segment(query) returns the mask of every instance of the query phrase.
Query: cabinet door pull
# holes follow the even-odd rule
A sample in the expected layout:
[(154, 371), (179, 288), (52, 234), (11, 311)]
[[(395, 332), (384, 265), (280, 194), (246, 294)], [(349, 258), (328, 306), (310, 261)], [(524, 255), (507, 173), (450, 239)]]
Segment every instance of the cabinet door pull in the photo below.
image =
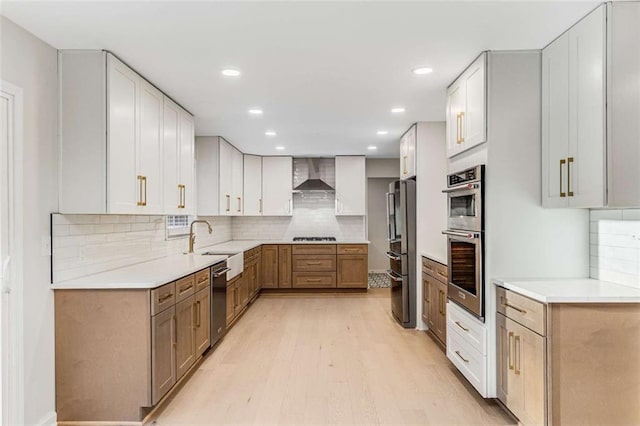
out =
[(464, 138), (464, 112), (460, 112), (460, 142), (461, 144), (464, 143), (465, 139)]
[(459, 321), (455, 321), (455, 324), (464, 331), (467, 332), (469, 332), (469, 329), (464, 327), (464, 326), (461, 325)]
[(403, 175), (407, 175), (408, 174), (407, 165), (407, 155), (403, 156)]
[(521, 357), (520, 338), (519, 334), (514, 337), (514, 373), (518, 375), (521, 373), (520, 365)]
[(204, 276), (198, 280), (198, 284), (200, 284), (208, 280), (208, 277), (206, 276)]
[(560, 197), (566, 197), (566, 193), (562, 191), (563, 187), (562, 181), (563, 171), (563, 166), (566, 162), (566, 160), (564, 159), (560, 159), (559, 174), (560, 178), (559, 182), (560, 190)]
[(438, 274), (439, 275), (445, 278), (448, 278), (447, 274), (443, 273), (443, 272), (438, 270), (437, 272)]
[(193, 287), (193, 284), (191, 283), (187, 285), (180, 288), (180, 294), (181, 294), (187, 291)]
[(230, 195), (228, 194), (226, 194), (226, 198), (227, 204), (226, 211), (229, 212), (230, 210)]
[(178, 316), (174, 315), (172, 317), (173, 328), (172, 333), (172, 338), (173, 346), (176, 347), (177, 345), (177, 317)]
[(514, 369), (512, 351), (512, 341), (514, 336), (514, 332), (509, 332), (508, 335), (508, 367), (511, 371), (512, 370)]
[(574, 193), (571, 189), (571, 165), (574, 161), (574, 157), (568, 157), (567, 162), (567, 194), (569, 197), (573, 197)]
[(143, 178), (142, 174), (137, 176), (139, 191), (137, 205), (138, 206), (142, 206), (144, 205), (142, 199), (143, 187), (143, 183), (142, 178)]
[(259, 199), (259, 213), (262, 213), (262, 208), (263, 210), (262, 203), (262, 199)]
[(201, 302), (199, 301), (196, 302), (197, 312), (197, 321), (196, 325), (198, 329), (199, 328), (201, 327)]
[(158, 300), (159, 305), (160, 304), (173, 297), (173, 293), (170, 293), (166, 295), (162, 297), (161, 296)]
[(504, 307), (508, 307), (513, 309), (522, 314), (526, 314), (527, 312), (527, 311), (509, 303), (505, 301), (505, 299), (502, 295), (501, 298), (501, 303)]
[(462, 360), (466, 363), (470, 362), (468, 361), (470, 360), (465, 359), (460, 353), (459, 351), (455, 351), (456, 355)]
[(238, 204), (237, 211), (237, 212), (241, 212), (241, 197), (237, 197)]

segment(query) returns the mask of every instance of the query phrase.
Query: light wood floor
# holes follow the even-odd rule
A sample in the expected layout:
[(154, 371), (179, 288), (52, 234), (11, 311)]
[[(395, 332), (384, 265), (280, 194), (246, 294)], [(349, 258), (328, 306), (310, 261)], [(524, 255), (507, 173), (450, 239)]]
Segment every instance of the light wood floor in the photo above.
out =
[(433, 425), (517, 425), (496, 403), (483, 400), (448, 362), (445, 355), (424, 332), (401, 329), (390, 316), (389, 289), (371, 289), (368, 294), (342, 295), (323, 294), (282, 296), (278, 295), (261, 296), (230, 331), (217, 349), (204, 360), (200, 367), (155, 420), (156, 425), (216, 425), (220, 424), (293, 425), (405, 425), (410, 424)]

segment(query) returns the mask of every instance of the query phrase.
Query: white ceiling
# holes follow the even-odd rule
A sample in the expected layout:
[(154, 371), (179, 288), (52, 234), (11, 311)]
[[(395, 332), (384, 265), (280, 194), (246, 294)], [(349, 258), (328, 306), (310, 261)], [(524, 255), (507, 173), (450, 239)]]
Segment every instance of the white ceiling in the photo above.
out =
[[(1, 13), (58, 49), (106, 49), (113, 52), (194, 114), (197, 135), (222, 135), (244, 152), (260, 154), (323, 155), (346, 154), (364, 154), (384, 157), (397, 156), (399, 138), (412, 122), (444, 120), (445, 87), (483, 50), (522, 49), (541, 48), (597, 5), (595, 1), (585, 2), (288, 2), (19, 2), (1, 1)], [(240, 78), (222, 77), (219, 72), (229, 66), (243, 71)], [(431, 75), (417, 76), (410, 72), (416, 66), (427, 66), (435, 69)], [(246, 110), (257, 106), (264, 110), (263, 117), (251, 117)], [(405, 114), (390, 114), (390, 107), (406, 106)], [(278, 132), (272, 139), (263, 135), (267, 129)], [(366, 148), (371, 144), (379, 146), (374, 154)], [(388, 130), (388, 135), (378, 137), (376, 130)], [(286, 146), (285, 151), (275, 151), (275, 145)]]

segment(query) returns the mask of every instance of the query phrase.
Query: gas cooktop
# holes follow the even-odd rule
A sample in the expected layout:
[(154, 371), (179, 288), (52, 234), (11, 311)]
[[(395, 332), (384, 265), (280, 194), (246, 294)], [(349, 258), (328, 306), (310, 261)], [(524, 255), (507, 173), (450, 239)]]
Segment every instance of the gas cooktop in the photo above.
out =
[(301, 241), (315, 241), (313, 242), (320, 241), (336, 241), (336, 237), (294, 237), (293, 240), (294, 242)]

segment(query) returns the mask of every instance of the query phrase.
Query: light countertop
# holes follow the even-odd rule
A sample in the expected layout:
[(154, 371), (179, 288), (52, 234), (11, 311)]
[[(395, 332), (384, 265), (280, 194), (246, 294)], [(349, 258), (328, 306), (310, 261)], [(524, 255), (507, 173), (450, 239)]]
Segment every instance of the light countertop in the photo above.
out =
[(585, 278), (581, 279), (495, 279), (494, 284), (513, 291), (543, 303), (640, 303), (640, 288), (632, 287), (594, 279)]
[(227, 256), (219, 255), (203, 255), (196, 253), (194, 254), (177, 254), (133, 265), (62, 282), (52, 284), (51, 288), (55, 290), (74, 289), (148, 289), (155, 288), (213, 265), (227, 258)]

